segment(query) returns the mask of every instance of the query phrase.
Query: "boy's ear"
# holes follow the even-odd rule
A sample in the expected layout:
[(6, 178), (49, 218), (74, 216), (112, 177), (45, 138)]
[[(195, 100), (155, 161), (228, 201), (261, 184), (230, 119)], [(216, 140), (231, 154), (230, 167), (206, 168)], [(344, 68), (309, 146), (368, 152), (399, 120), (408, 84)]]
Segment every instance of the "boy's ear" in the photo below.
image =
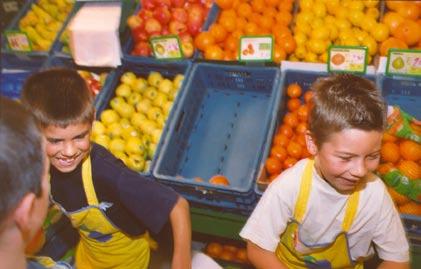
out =
[(15, 210), (14, 214), (14, 218), (15, 222), (22, 234), (22, 236), (25, 241), (26, 242), (32, 238), (32, 234), (34, 229), (33, 224), (32, 218), (34, 217), (35, 205), (36, 197), (34, 193), (27, 193), (22, 199)]
[(306, 142), (307, 150), (311, 155), (316, 155), (317, 153), (317, 146), (314, 139), (311, 134), (310, 131), (307, 130), (305, 134), (305, 138)]

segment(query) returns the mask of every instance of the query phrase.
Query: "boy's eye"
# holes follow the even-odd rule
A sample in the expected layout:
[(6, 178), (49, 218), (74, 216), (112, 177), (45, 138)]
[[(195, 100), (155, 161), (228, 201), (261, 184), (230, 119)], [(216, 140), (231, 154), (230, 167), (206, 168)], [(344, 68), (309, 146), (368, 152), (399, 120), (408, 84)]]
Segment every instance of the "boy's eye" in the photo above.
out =
[(47, 141), (51, 144), (57, 144), (62, 140), (56, 139), (47, 139)]
[(349, 157), (339, 156), (339, 158), (343, 161), (349, 161), (353, 158), (351, 157)]
[(375, 155), (370, 155), (367, 157), (371, 160), (375, 160), (379, 158), (380, 156), (380, 154), (373, 154)]

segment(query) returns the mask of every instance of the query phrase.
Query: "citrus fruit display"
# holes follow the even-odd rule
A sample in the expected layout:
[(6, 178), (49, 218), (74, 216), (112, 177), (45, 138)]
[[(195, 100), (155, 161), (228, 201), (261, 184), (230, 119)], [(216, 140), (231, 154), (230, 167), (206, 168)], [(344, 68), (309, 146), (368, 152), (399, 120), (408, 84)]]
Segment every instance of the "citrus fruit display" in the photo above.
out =
[[(328, 55), (328, 49), (330, 45), (355, 46), (366, 46), (368, 49), (368, 62), (371, 63), (372, 59), (378, 53), (380, 43), (388, 39), (390, 34), (390, 30), (384, 22), (379, 22), (380, 12), (380, 1), (371, 0), (367, 1), (337, 0), (323, 1), (325, 0), (299, 0), (299, 10), (294, 20), (293, 33), (296, 44), (296, 50), (289, 58), (289, 60), (311, 62), (326, 62)], [(342, 60), (339, 54), (332, 63), (339, 66)]]
[[(273, 57), (274, 63), (279, 63), (295, 50), (296, 44), (289, 27), (292, 20), (293, 0), (237, 0), (233, 1), (223, 0), (215, 0), (216, 5), (220, 8), (220, 12), (214, 23), (210, 26), (208, 31), (203, 32), (194, 38), (194, 45), (203, 53), (203, 57), (208, 60), (219, 60), (232, 61), (238, 59), (239, 45), (241, 36), (272, 35), (274, 39)], [(243, 56), (254, 52), (254, 48), (249, 47), (243, 51)]]
[[(407, 49), (405, 48), (421, 49), (421, 2), (417, 1), (395, 1), (385, 0), (386, 7), (386, 11), (381, 21), (387, 26), (391, 36), (380, 44), (380, 56), (386, 56), (390, 48)], [(397, 63), (399, 68), (399, 63)]]
[(154, 155), (164, 127), (176, 96), (181, 86), (184, 77), (181, 73), (171, 79), (163, 77), (160, 73), (154, 71), (150, 72), (148, 76), (144, 77), (139, 76), (129, 71), (122, 74), (120, 81), (115, 90), (115, 96), (109, 100), (109, 107), (100, 113), (100, 119), (94, 122), (93, 126), (91, 139), (95, 142), (105, 147), (118, 158), (122, 160), (128, 167), (137, 172), (144, 172), (149, 171), (150, 163)]
[(265, 169), (267, 176), (266, 181), (270, 182), (284, 170), (294, 165), (299, 160), (310, 156), (306, 146), (305, 136), (308, 126), (308, 119), (310, 103), (311, 103), (312, 93), (310, 90), (305, 91), (300, 85), (296, 83), (288, 84), (285, 90), (287, 97), (286, 107), (287, 109), (285, 114), (280, 120), (278, 128), (272, 139), (272, 144), (269, 155), (265, 162)]
[(213, 258), (222, 260), (230, 262), (234, 262), (242, 264), (248, 264), (249, 262), (247, 256), (247, 252), (245, 247), (238, 246), (233, 244), (224, 244), (217, 242), (209, 242), (206, 246), (204, 250), (204, 252), (208, 255)]
[[(378, 174), (382, 177), (387, 184), (389, 193), (396, 205), (400, 213), (407, 214), (417, 215), (421, 216), (421, 205), (418, 200), (410, 199), (415, 197), (410, 193), (418, 193), (417, 188), (421, 188), (421, 167), (420, 163), (421, 157), (421, 144), (414, 141), (397, 137), (387, 131), (383, 137), (383, 142), (380, 154), (381, 154), (381, 163), (377, 169)], [(394, 178), (390, 177), (394, 174)]]

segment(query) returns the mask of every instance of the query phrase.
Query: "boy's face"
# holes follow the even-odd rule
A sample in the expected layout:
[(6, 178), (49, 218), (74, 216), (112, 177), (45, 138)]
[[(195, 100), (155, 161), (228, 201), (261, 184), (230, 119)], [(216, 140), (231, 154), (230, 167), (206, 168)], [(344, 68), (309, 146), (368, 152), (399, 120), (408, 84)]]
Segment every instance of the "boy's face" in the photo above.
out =
[(89, 154), (90, 148), (90, 135), (92, 123), (79, 123), (77, 124), (71, 124), (64, 128), (58, 126), (50, 125), (43, 130), (47, 140), (46, 151), (52, 165), (58, 170), (64, 173), (73, 171), (84, 158)]
[(321, 145), (321, 148), (316, 148), (315, 161), (316, 169), (320, 176), (330, 183), (336, 190), (342, 193), (353, 191), (358, 183), (370, 172), (374, 171), (379, 164), (382, 133), (377, 131), (367, 131), (356, 129), (346, 129), (331, 135), (328, 140)]

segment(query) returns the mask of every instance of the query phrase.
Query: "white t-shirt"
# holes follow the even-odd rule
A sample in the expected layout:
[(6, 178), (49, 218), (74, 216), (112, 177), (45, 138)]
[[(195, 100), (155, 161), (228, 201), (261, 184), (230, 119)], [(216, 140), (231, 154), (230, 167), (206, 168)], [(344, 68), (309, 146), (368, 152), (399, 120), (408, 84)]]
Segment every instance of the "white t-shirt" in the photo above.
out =
[[(360, 194), (358, 210), (348, 234), (349, 245), (352, 259), (356, 260), (360, 257), (368, 257), (374, 253), (372, 242), (373, 242), (380, 258), (384, 260), (400, 262), (409, 261), (409, 247), (399, 215), (382, 181), (372, 173)], [(284, 231), (288, 223), (293, 217), (296, 201), (300, 187), (301, 177), (307, 160), (301, 160), (291, 168), (285, 171), (272, 182), (265, 192), (240, 233), (241, 237), (249, 240), (264, 249), (274, 252), (280, 240), (280, 236)], [(333, 242), (335, 238), (342, 230), (342, 225), (346, 203), (349, 196), (338, 193), (335, 189), (319, 176), (313, 167), (313, 174), (312, 187), (305, 214), (300, 230), (300, 239), (307, 245), (324, 244)]]

